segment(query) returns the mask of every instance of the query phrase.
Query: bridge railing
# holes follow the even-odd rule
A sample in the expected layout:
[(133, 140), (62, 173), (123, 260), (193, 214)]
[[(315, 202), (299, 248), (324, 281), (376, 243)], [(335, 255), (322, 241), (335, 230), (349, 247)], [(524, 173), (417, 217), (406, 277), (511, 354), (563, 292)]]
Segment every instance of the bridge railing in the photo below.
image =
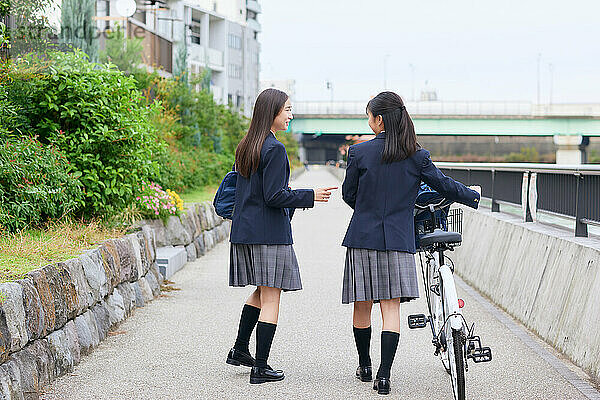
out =
[(524, 221), (537, 221), (537, 210), (575, 220), (575, 236), (588, 237), (588, 224), (600, 226), (600, 166), (587, 165), (569, 166), (546, 164), (466, 163), (451, 163), (439, 162), (435, 164), (449, 177), (469, 185), (481, 185), (483, 197), (490, 199), (492, 212), (499, 212), (501, 203), (521, 207)]
[[(528, 102), (475, 102), (420, 101), (416, 102), (406, 102), (406, 106), (409, 113), (415, 115), (467, 115), (480, 116), (485, 115), (489, 116), (500, 115), (525, 116), (568, 116), (591, 117), (600, 117), (600, 104), (535, 104)], [(293, 103), (293, 113), (301, 115), (365, 115), (366, 101), (306, 101)]]

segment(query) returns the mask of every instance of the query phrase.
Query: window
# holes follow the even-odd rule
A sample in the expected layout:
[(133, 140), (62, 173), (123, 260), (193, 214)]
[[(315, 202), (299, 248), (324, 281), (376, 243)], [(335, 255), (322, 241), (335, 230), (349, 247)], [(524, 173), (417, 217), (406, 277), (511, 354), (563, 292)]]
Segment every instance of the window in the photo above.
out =
[(232, 104), (233, 102), (233, 96), (232, 94), (228, 94), (228, 104)]
[(233, 34), (229, 34), (228, 37), (228, 45), (230, 48), (237, 49), (241, 49), (242, 47), (242, 40), (240, 36)]
[(143, 23), (146, 24), (146, 13), (145, 8), (141, 7), (139, 3), (141, 2), (139, 1), (140, 0), (136, 1), (137, 7), (136, 11), (133, 17), (133, 19), (134, 19)]
[(242, 106), (242, 102), (243, 102), (242, 96), (238, 95), (236, 97), (236, 107), (238, 107), (238, 108)]
[[(101, 0), (97, 2), (96, 7), (96, 15), (99, 17), (106, 17), (110, 16), (110, 1), (108, 0)], [(105, 29), (111, 28), (110, 27), (110, 21), (106, 20), (104, 26), (105, 24)]]
[(201, 26), (200, 21), (196, 19), (192, 19), (192, 23), (189, 27), (190, 31), (190, 35), (191, 43), (200, 45), (201, 43)]
[(191, 43), (200, 45), (201, 43), (201, 36), (200, 27), (198, 26), (191, 26), (190, 29), (190, 33)]
[(229, 64), (228, 67), (228, 76), (229, 78), (240, 79), (242, 78), (242, 70), (241, 66), (234, 64)]

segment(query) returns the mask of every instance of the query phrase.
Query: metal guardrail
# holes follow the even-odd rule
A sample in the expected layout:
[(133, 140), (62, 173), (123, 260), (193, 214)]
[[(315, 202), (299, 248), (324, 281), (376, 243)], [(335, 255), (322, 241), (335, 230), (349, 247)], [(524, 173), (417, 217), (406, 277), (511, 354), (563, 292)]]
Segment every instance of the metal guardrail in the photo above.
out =
[(523, 212), (523, 219), (527, 222), (537, 221), (536, 214), (538, 210), (557, 215), (575, 218), (575, 237), (588, 237), (588, 224), (600, 226), (600, 166), (586, 165), (569, 166), (546, 164), (466, 163), (451, 163), (439, 162), (435, 165), (446, 175), (468, 185), (479, 185), (482, 189), (482, 196), (491, 199), (493, 212), (498, 212), (502, 203), (520, 206)]
[[(491, 116), (552, 117), (566, 116), (573, 117), (600, 117), (600, 104), (535, 104), (528, 102), (512, 102), (494, 101), (490, 102), (476, 101), (416, 101), (414, 102), (406, 102), (406, 108), (411, 115), (450, 115)], [(294, 113), (300, 115), (365, 115), (366, 101), (298, 101), (293, 104)]]

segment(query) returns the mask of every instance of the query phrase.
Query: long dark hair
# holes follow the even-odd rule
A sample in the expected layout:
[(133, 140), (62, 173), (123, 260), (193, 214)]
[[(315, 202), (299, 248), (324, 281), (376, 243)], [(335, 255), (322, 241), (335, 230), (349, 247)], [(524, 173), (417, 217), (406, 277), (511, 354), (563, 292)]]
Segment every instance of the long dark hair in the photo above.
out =
[(408, 113), (400, 96), (393, 92), (387, 91), (380, 93), (368, 102), (366, 109), (375, 117), (381, 115), (383, 119), (385, 134), (385, 143), (382, 158), (382, 163), (390, 163), (411, 157), (415, 153), (419, 147), (417, 141), (413, 123)]
[(252, 172), (257, 171), (260, 161), (260, 155), (263, 144), (270, 131), (272, 125), (276, 116), (280, 113), (288, 99), (288, 95), (284, 92), (273, 88), (268, 88), (260, 93), (256, 100), (254, 109), (248, 132), (240, 142), (237, 147), (235, 156), (236, 162), (236, 171), (248, 179)]

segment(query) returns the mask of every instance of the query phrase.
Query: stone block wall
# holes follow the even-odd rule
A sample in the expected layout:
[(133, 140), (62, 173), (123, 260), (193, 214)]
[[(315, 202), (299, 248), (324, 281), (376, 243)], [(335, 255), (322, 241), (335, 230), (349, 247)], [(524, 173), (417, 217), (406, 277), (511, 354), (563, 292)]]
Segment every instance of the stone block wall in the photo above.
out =
[(139, 224), (139, 231), (118, 239), (107, 240), (98, 247), (69, 260), (40, 268), (29, 273), (22, 280), (0, 284), (2, 299), (0, 306), (0, 399), (38, 399), (41, 389), (58, 377), (70, 371), (106, 337), (109, 331), (133, 313), (135, 308), (142, 307), (160, 294), (163, 279), (156, 265), (156, 248), (169, 245), (185, 246), (190, 262), (203, 255), (219, 242), (228, 238), (230, 223), (217, 216), (209, 202), (190, 206), (181, 216), (170, 218), (165, 226), (161, 221), (144, 221)]

